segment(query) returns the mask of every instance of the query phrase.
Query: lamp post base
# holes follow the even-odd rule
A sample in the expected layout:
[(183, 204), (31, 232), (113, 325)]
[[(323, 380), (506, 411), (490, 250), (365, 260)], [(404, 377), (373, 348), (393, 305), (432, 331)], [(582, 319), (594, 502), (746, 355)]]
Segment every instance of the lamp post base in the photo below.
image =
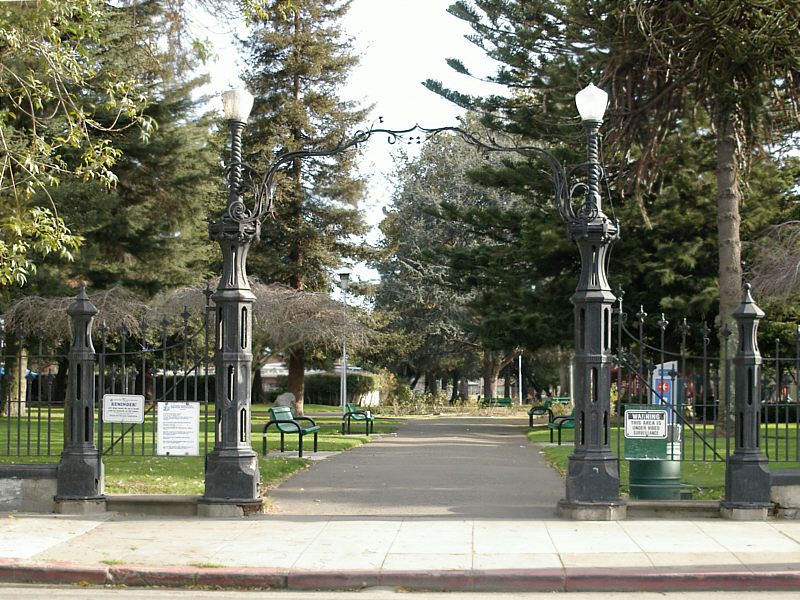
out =
[(205, 478), (205, 492), (202, 499), (202, 503), (239, 504), (260, 504), (262, 500), (259, 495), (259, 488), (260, 478), (258, 464), (258, 456), (254, 451), (232, 450), (214, 450), (208, 454)]
[(57, 487), (56, 498), (75, 500), (87, 499), (92, 500), (102, 498), (104, 489), (104, 466), (97, 450), (93, 449), (81, 449), (73, 450), (67, 449), (62, 452), (57, 468)]
[(578, 521), (609, 521), (624, 520), (627, 515), (627, 505), (624, 500), (620, 499), (615, 502), (586, 502), (572, 501), (563, 499), (558, 502), (557, 509), (557, 513), (559, 517), (565, 518)]
[(571, 503), (588, 504), (600, 503), (613, 505), (622, 502), (619, 493), (619, 478), (617, 458), (610, 452), (606, 454), (580, 455), (572, 455), (568, 457), (568, 462), (566, 480), (566, 501)]

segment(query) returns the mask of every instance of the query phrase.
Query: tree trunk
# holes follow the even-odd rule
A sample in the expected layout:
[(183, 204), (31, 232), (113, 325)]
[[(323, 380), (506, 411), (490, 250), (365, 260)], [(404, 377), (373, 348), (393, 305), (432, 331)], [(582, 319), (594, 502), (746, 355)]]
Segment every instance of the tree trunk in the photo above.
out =
[[(737, 146), (732, 125), (725, 121), (717, 123), (717, 164), (716, 168), (717, 188), (717, 209), (719, 272), (719, 315), (718, 324), (721, 331), (726, 325), (731, 334), (728, 340), (728, 358), (732, 357), (738, 345), (738, 332), (731, 314), (741, 301), (742, 295), (742, 267), (741, 262), (740, 215), (741, 193), (738, 183), (738, 175)], [(729, 407), (733, 400), (733, 389), (732, 382), (727, 381), (725, 369), (721, 367), (720, 396), (720, 405), (718, 411), (718, 424), (725, 424), (729, 418)], [(726, 389), (730, 389), (729, 406), (723, 404)], [(725, 342), (724, 337), (720, 336), (721, 359)]]
[(426, 391), (434, 397), (438, 396), (437, 380), (434, 373), (429, 371), (425, 373), (425, 383)]
[(484, 397), (491, 398), (497, 397), (497, 381), (500, 371), (513, 360), (516, 354), (512, 354), (506, 358), (501, 352), (490, 350), (485, 350), (483, 355), (482, 372), (484, 383)]
[(0, 416), (13, 417), (24, 417), (27, 413), (27, 376), (28, 353), (26, 349), (22, 347), (16, 335), (8, 334), (6, 338), (6, 349), (5, 372), (2, 378), (2, 391), (3, 407)]
[(409, 384), (409, 387), (413, 390), (415, 389), (418, 383), (420, 377), (420, 373), (416, 373), (412, 378)]
[(300, 350), (289, 353), (287, 385), (287, 391), (293, 393), (295, 397), (297, 412), (299, 416), (303, 416), (304, 388), (304, 375), (305, 365), (304, 352)]
[(465, 403), (469, 398), (469, 378), (467, 375), (463, 375), (459, 381), (460, 391), (460, 395)]

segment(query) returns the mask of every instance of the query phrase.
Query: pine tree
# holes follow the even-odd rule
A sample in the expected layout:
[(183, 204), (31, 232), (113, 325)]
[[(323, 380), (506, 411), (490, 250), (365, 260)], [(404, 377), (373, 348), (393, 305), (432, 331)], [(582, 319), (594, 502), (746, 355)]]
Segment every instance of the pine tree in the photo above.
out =
[[(219, 167), (217, 145), (210, 140), (211, 123), (208, 117), (193, 116), (199, 100), (192, 100), (192, 93), (204, 80), (186, 77), (186, 64), (192, 64), (192, 58), (154, 53), (167, 25), (162, 2), (154, 1), (137, 3), (135, 14), (129, 9), (107, 9), (98, 27), (103, 33), (103, 43), (91, 49), (101, 55), (103, 68), (137, 74), (151, 100), (144, 115), (159, 125), (145, 141), (135, 129), (128, 127), (109, 133), (114, 147), (121, 152), (115, 167), (118, 182), (110, 189), (96, 181), (69, 182), (48, 191), (60, 214), (84, 240), (73, 263), (65, 265), (47, 261), (25, 291), (49, 295), (67, 295), (77, 279), (83, 279), (94, 289), (105, 289), (118, 285), (145, 296), (150, 296), (168, 287), (204, 281), (210, 274), (213, 246), (208, 240), (206, 226), (210, 205), (223, 197)], [(114, 115), (99, 113), (97, 119), (102, 123)]]
[[(526, 135), (535, 130), (542, 137), (556, 132), (575, 91), (591, 81), (607, 87), (611, 97), (605, 124), (607, 161), (621, 176), (616, 182), (620, 191), (633, 196), (647, 227), (651, 225), (643, 198), (663, 183), (666, 141), (687, 119), (714, 132), (715, 156), (720, 326), (728, 322), (730, 313), (741, 299), (741, 207), (747, 163), (766, 146), (789, 141), (798, 127), (797, 114), (800, 74), (800, 3), (796, 0), (745, 0), (721, 4), (710, 0), (637, 2), (622, 0), (537, 0), (523, 3), (509, 0), (460, 0), (449, 10), (474, 27), (474, 41), (503, 64), (494, 79), (516, 90), (509, 98), (471, 99), (431, 82), (430, 87), (465, 105), (477, 105), (500, 116), (484, 120), (497, 128)], [(708, 119), (691, 120), (694, 111), (704, 112)], [(450, 61), (457, 70), (467, 71), (458, 60)]]
[[(349, 42), (341, 36), (340, 21), (351, 3), (335, 0), (297, 0), (292, 11), (284, 17), (276, 10), (269, 19), (258, 21), (245, 44), (249, 68), (244, 78), (256, 98), (250, 124), (246, 129), (244, 148), (251, 153), (248, 162), (266, 168), (282, 153), (308, 147), (331, 148), (350, 135), (366, 114), (353, 103), (341, 100), (337, 92), (357, 60), (351, 53)], [(327, 291), (330, 281), (329, 273), (340, 265), (342, 258), (362, 259), (369, 253), (354, 239), (366, 231), (357, 203), (363, 192), (363, 183), (353, 175), (355, 153), (351, 151), (333, 156), (292, 161), (280, 174), (274, 200), (274, 218), (268, 218), (262, 226), (261, 241), (250, 248), (247, 271), (263, 281), (284, 283), (297, 290)], [(302, 409), (306, 349), (297, 348), (289, 354), (288, 390), (296, 395), (298, 409)]]

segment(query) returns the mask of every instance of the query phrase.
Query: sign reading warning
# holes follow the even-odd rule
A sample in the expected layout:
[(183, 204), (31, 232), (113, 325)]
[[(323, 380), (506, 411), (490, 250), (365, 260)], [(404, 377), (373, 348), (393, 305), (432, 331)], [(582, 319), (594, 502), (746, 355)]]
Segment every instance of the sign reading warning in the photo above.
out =
[(625, 410), (625, 428), (624, 435), (626, 439), (667, 439), (668, 431), (667, 409), (629, 409)]

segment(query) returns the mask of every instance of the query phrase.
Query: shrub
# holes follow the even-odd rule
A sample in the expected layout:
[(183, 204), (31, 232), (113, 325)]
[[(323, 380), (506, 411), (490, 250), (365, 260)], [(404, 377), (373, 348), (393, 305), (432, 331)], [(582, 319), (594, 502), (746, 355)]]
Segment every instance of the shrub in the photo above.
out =
[[(340, 375), (336, 374), (323, 373), (319, 374), (306, 375), (304, 382), (304, 402), (335, 406), (340, 404)], [(348, 401), (357, 402), (359, 398), (373, 391), (381, 390), (383, 386), (383, 377), (378, 374), (360, 374), (347, 373), (347, 395)], [(287, 376), (279, 376), (276, 383), (279, 388), (285, 389), (287, 384)]]

